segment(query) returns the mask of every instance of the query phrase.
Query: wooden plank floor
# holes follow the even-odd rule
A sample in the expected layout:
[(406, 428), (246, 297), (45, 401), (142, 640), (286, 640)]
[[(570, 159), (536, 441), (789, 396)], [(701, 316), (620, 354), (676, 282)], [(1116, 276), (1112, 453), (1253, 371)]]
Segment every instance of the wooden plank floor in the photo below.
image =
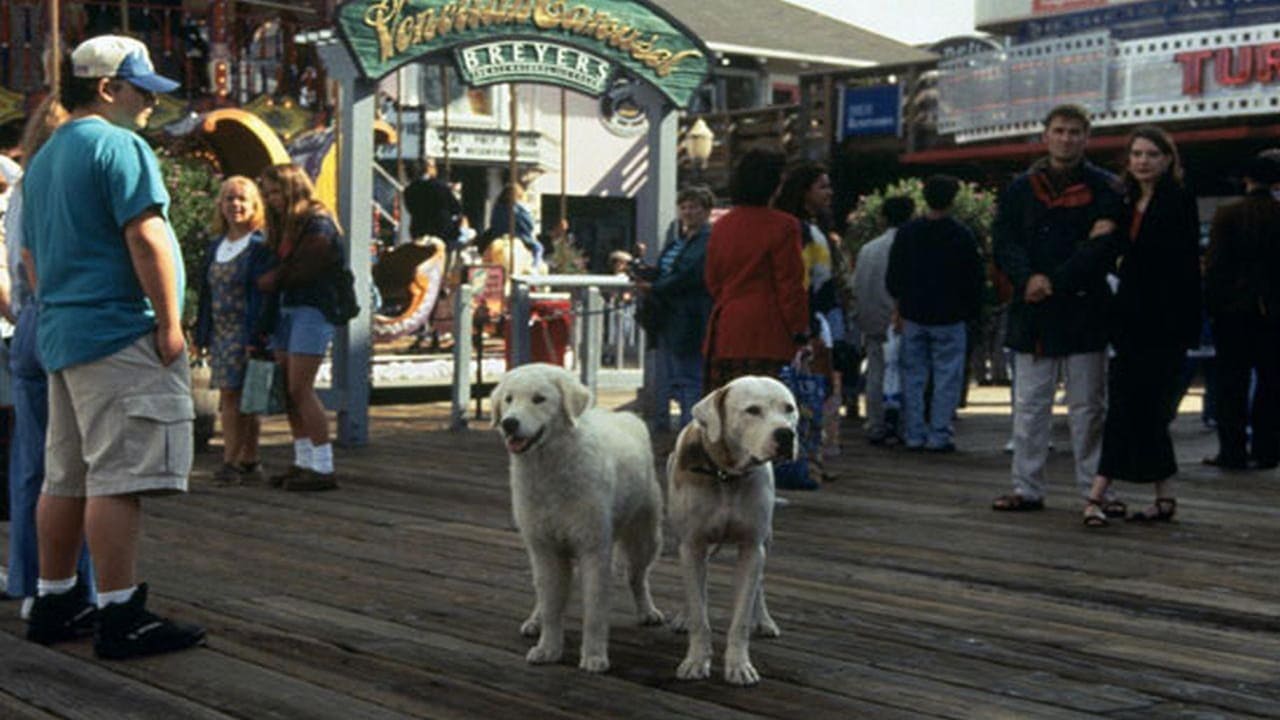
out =
[[(98, 663), (85, 643), (46, 649), (24, 642), (15, 602), (0, 605), (0, 718), (762, 718), (1177, 718), (1280, 717), (1280, 480), (1275, 473), (1222, 475), (1197, 463), (1215, 444), (1192, 411), (1184, 412), (1174, 428), (1183, 473), (1178, 521), (1163, 527), (1116, 526), (1088, 532), (1069, 493), (1067, 452), (1054, 453), (1049, 511), (999, 515), (987, 509), (992, 496), (1007, 489), (1008, 390), (977, 389), (957, 426), (961, 453), (943, 457), (876, 449), (850, 438), (836, 466), (840, 479), (813, 493), (785, 493), (792, 503), (779, 511), (766, 585), (783, 637), (751, 645), (764, 682), (751, 690), (674, 679), (684, 640), (665, 628), (636, 628), (620, 582), (615, 593), (610, 674), (594, 678), (576, 670), (579, 608), (575, 591), (565, 663), (549, 667), (527, 667), (518, 625), (532, 603), (528, 565), (511, 523), (504, 456), (498, 438), (485, 428), (449, 434), (446, 405), (376, 407), (369, 447), (337, 451), (343, 486), (338, 492), (298, 496), (261, 487), (214, 488), (208, 481), (218, 456), (201, 455), (190, 496), (148, 501), (142, 566), (156, 609), (209, 627), (209, 648), (141, 661)], [(728, 622), (730, 551), (714, 560), (710, 592), (719, 653)], [(678, 606), (679, 575), (669, 546), (654, 572), (655, 599), (668, 614)], [(268, 465), (287, 464), (289, 451), (281, 423), (272, 422), (266, 435)], [(1069, 446), (1063, 417), (1054, 428), (1058, 449)], [(1127, 487), (1130, 502), (1145, 501), (1145, 487)]]

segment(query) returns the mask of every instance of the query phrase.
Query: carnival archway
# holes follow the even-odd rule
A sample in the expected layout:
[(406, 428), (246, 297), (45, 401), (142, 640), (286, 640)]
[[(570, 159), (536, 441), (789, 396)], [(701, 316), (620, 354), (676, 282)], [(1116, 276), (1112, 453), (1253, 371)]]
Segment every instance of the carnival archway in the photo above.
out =
[[(352, 230), (347, 254), (359, 297), (368, 297), (371, 278), (369, 253), (362, 251), (364, 238), (356, 229), (371, 227), (372, 192), (362, 176), (374, 162), (371, 138), (377, 81), (406, 63), (453, 61), (467, 84), (532, 83), (555, 85), (598, 98), (621, 81), (635, 83), (635, 97), (647, 116), (648, 173), (636, 196), (638, 236), (656, 238), (673, 217), (676, 191), (677, 124), (674, 109), (687, 106), (709, 73), (712, 54), (701, 40), (663, 9), (648, 0), (499, 0), (461, 4), (453, 0), (349, 0), (337, 8), (336, 30), (309, 34), (301, 39), (314, 43), (332, 78), (339, 82), (339, 212), (343, 226)], [(365, 444), (368, 435), (369, 365), (371, 355), (370, 308), (362, 306), (360, 315), (343, 329), (334, 345), (332, 380), (339, 421), (339, 442)]]

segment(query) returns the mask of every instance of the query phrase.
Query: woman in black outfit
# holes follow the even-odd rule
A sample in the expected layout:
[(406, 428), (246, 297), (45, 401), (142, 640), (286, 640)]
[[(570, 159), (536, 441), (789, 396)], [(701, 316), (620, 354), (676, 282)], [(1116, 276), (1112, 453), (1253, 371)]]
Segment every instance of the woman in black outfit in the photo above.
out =
[(1111, 314), (1113, 356), (1108, 370), (1108, 403), (1099, 468), (1084, 510), (1084, 523), (1093, 528), (1108, 524), (1104, 507), (1110, 482), (1114, 479), (1154, 484), (1154, 505), (1128, 517), (1137, 521), (1169, 521), (1177, 510), (1171, 479), (1178, 470), (1168, 426), (1175, 417), (1180, 374), (1187, 348), (1198, 345), (1200, 324), (1199, 223), (1196, 200), (1182, 185), (1182, 169), (1175, 145), (1167, 133), (1154, 126), (1142, 126), (1129, 135), (1125, 179), (1127, 211), (1124, 222), (1102, 241), (1107, 262), (1113, 259), (1119, 286)]

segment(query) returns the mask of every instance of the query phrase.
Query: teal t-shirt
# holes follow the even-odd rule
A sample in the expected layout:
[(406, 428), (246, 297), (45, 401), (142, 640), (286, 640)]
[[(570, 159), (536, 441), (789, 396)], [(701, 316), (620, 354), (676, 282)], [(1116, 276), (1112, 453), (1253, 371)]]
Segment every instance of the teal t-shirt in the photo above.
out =
[(157, 208), (164, 218), (174, 258), (180, 314), (186, 277), (179, 247), (167, 218), (170, 199), (154, 153), (140, 136), (96, 116), (73, 120), (60, 127), (30, 162), (22, 184), (24, 213), (22, 218), (24, 245), (33, 255), (37, 276), (37, 299), (41, 308), (38, 344), (46, 369), (51, 372), (110, 356), (155, 329), (154, 311), (137, 278), (124, 237), (124, 226), (150, 208)]

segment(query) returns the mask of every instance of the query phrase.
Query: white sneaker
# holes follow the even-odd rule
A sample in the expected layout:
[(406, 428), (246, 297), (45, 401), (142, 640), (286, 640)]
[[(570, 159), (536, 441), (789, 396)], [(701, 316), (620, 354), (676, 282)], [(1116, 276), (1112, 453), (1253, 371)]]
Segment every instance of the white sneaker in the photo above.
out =
[(25, 621), (30, 619), (31, 611), (35, 601), (35, 597), (28, 596), (23, 599), (20, 608), (20, 618)]

